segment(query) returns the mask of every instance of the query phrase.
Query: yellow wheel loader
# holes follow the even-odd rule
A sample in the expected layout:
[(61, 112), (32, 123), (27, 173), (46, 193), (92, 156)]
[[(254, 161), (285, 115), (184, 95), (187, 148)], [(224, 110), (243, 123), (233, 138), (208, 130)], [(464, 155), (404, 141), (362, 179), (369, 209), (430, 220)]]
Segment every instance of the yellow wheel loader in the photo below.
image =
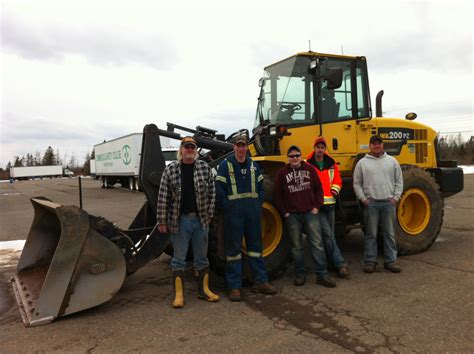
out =
[[(436, 132), (428, 126), (414, 121), (416, 113), (408, 113), (404, 119), (382, 117), (382, 90), (377, 94), (375, 118), (372, 113), (366, 58), (359, 57), (303, 52), (268, 66), (259, 82), (260, 89), (256, 117), (249, 148), (252, 157), (264, 171), (266, 199), (262, 213), (263, 254), (269, 275), (274, 278), (285, 270), (290, 260), (290, 245), (280, 216), (273, 204), (273, 183), (276, 173), (287, 161), (285, 153), (290, 145), (300, 145), (303, 154), (308, 154), (316, 137), (322, 135), (327, 139), (329, 152), (338, 163), (343, 181), (336, 214), (338, 235), (346, 235), (351, 229), (364, 227), (359, 203), (356, 199), (352, 186), (352, 176), (355, 165), (368, 151), (369, 138), (376, 133), (383, 137), (386, 151), (397, 159), (402, 166), (405, 189), (397, 207), (396, 239), (400, 254), (410, 254), (424, 251), (434, 242), (442, 227), (444, 198), (463, 190), (463, 172), (454, 161), (440, 161)], [(24, 323), (29, 326), (48, 323), (59, 317), (98, 305), (110, 299), (121, 288), (124, 278), (164, 252), (171, 253), (170, 235), (159, 233), (156, 227), (156, 208), (159, 185), (165, 162), (160, 144), (160, 135), (180, 140), (179, 130), (194, 136), (200, 148), (200, 157), (214, 167), (232, 152), (232, 138), (239, 134), (250, 134), (245, 129), (226, 137), (213, 130), (199, 126), (192, 129), (169, 123), (165, 131), (152, 124), (144, 126), (139, 179), (147, 201), (127, 230), (121, 230), (105, 219), (90, 215), (77, 207), (58, 205), (44, 198), (32, 198), (35, 217), (12, 282)], [(209, 257), (212, 268), (221, 273), (225, 265), (223, 241), (226, 231), (218, 212), (211, 227), (209, 242)], [(245, 256), (245, 243), (241, 248)]]

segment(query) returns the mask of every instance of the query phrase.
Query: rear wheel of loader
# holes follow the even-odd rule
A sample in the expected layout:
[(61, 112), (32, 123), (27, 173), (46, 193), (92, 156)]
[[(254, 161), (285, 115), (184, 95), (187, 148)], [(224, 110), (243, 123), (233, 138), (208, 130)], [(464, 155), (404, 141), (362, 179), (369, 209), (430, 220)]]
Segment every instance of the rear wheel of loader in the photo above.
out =
[(396, 216), (397, 220), (395, 230), (397, 245), (399, 250), (399, 254), (413, 254), (421, 252), (429, 248), (436, 239), (441, 229), (443, 221), (444, 209), (444, 202), (439, 191), (438, 186), (427, 172), (415, 166), (402, 166), (404, 185), (404, 191), (398, 204)]

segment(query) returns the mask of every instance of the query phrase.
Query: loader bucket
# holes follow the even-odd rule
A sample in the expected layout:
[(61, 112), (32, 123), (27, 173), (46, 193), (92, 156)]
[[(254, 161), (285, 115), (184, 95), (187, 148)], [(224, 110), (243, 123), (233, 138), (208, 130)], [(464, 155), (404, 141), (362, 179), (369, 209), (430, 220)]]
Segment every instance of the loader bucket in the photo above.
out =
[(34, 219), (17, 267), (17, 271), (11, 281), (23, 321), (26, 326), (34, 326), (49, 323), (57, 318), (99, 305), (111, 299), (121, 287), (126, 275), (126, 263), (121, 251), (115, 244), (89, 227), (89, 215), (75, 206), (63, 206), (52, 202), (43, 197), (31, 198), (35, 213)]

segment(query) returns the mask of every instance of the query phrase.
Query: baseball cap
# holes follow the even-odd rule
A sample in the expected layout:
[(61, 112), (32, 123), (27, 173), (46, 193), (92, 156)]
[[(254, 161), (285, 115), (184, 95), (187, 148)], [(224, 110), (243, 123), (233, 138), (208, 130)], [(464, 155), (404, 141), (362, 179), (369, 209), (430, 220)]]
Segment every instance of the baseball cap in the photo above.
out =
[(319, 144), (325, 144), (323, 145), (327, 146), (326, 139), (322, 136), (320, 136), (316, 138), (314, 142), (313, 147), (315, 147)]
[(181, 141), (181, 146), (192, 144), (196, 146), (197, 146), (196, 142), (193, 137), (189, 136), (184, 137)]
[(372, 144), (376, 141), (378, 141), (382, 143), (383, 141), (383, 139), (379, 136), (381, 135), (376, 134), (378, 135), (375, 135), (371, 136), (370, 140), (370, 144)]
[(295, 145), (293, 145), (289, 147), (287, 151), (287, 156), (290, 152), (291, 151), (299, 151), (297, 152), (301, 153), (301, 149), (297, 146)]
[(234, 144), (237, 145), (237, 144), (242, 143), (247, 145), (248, 143), (247, 136), (243, 134), (241, 135), (237, 135), (234, 139)]

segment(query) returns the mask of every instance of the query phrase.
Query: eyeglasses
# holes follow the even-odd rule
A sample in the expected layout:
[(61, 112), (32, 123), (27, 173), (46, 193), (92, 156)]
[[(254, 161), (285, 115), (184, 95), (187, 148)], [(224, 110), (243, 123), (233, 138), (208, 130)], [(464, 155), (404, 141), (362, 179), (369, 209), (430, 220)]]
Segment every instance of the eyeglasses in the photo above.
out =
[(288, 158), (298, 158), (302, 155), (300, 154), (295, 154), (291, 155), (288, 155)]
[(196, 146), (191, 144), (189, 145), (184, 145), (184, 148), (187, 149), (192, 149), (192, 150), (196, 149)]

